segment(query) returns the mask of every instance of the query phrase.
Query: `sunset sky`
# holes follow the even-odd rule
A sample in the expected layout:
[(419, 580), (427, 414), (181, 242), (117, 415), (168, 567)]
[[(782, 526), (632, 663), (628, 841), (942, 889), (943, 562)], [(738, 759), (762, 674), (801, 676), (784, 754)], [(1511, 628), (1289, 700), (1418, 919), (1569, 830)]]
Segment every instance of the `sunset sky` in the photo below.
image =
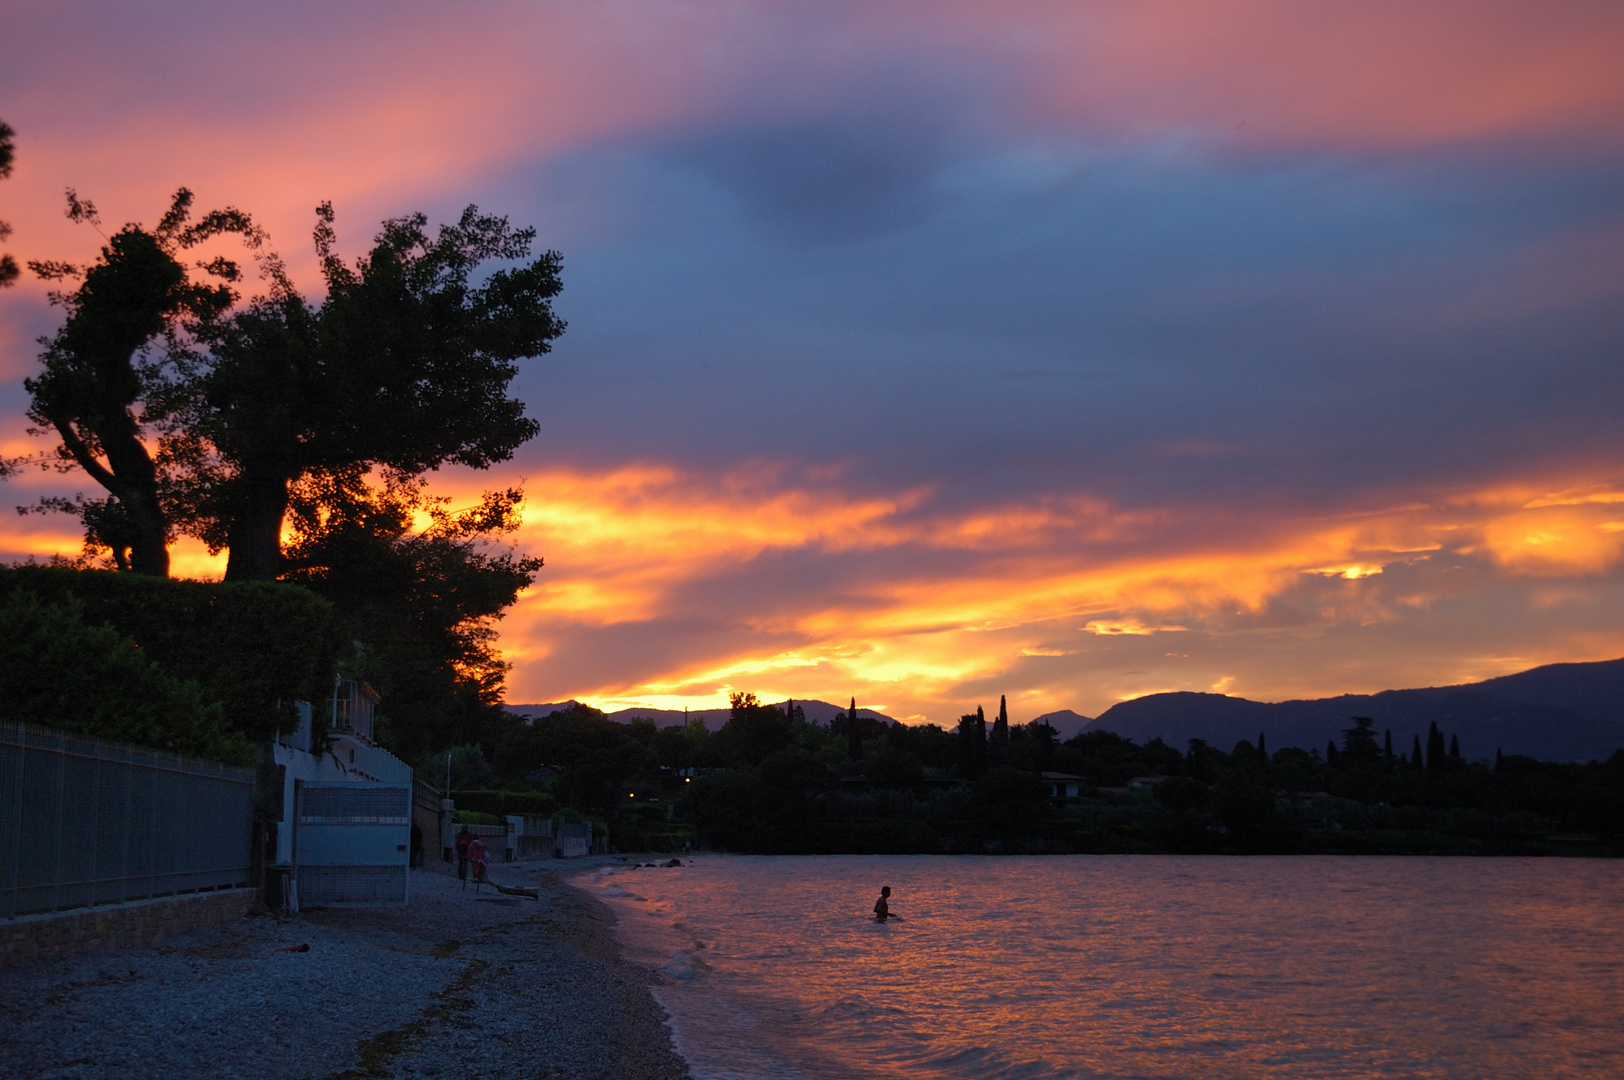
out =
[[(1265, 700), (1476, 680), (1547, 662), (1624, 656), (1624, 4), (1598, 3), (978, 0), (812, 2), (636, 0), (114, 4), (9, 0), (0, 14), (0, 117), (18, 130), (15, 173), (0, 189), (16, 257), (88, 260), (102, 238), (62, 217), (64, 187), (95, 200), (106, 223), (155, 222), (177, 186), (254, 213), (311, 295), (320, 284), (309, 240), (315, 204), (332, 199), (344, 253), (361, 254), (381, 219), (420, 210), (445, 221), (470, 202), (528, 225), (565, 256), (564, 337), (516, 383), (543, 433), (499, 470), (441, 472), (435, 488), (460, 500), (523, 478), (529, 499), (519, 545), (548, 565), (502, 626), (511, 700), (715, 707), (731, 689), (859, 704), (938, 724), (1007, 693), (1013, 720), (1067, 707), (1092, 716), (1120, 700), (1162, 690), (1215, 690)], [(28, 279), (0, 296), (0, 454), (32, 453), (21, 383), (58, 316)], [(78, 552), (75, 522), (5, 512), (0, 559)], [(94, 487), (82, 477), (31, 473), (0, 488), (3, 507)], [(206, 577), (224, 569), (192, 543), (177, 547), (177, 572)]]

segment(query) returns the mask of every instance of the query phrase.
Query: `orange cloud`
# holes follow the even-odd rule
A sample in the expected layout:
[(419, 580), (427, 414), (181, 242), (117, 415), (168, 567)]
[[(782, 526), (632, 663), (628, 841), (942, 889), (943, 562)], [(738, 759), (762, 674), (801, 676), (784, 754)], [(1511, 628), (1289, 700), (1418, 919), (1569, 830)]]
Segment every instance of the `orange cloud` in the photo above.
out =
[[(994, 684), (1027, 709), (1089, 708), (1166, 689), (1217, 689), (1267, 698), (1383, 688), (1381, 660), (1404, 652), (1409, 634), (1443, 610), (1511, 589), (1525, 594), (1527, 610), (1560, 619), (1597, 598), (1597, 580), (1616, 583), (1624, 542), (1616, 517), (1624, 486), (1593, 482), (1546, 491), (1518, 484), (1341, 517), (1252, 516), (1239, 529), (1213, 529), (1211, 512), (1122, 510), (1098, 498), (1053, 499), (955, 511), (922, 490), (852, 497), (832, 478), (812, 481), (763, 465), (716, 475), (645, 463), (601, 473), (553, 470), (531, 477), (519, 546), (547, 558), (546, 568), (503, 625), (502, 646), (513, 664), (510, 700), (580, 698), (609, 706), (715, 707), (735, 688), (773, 699), (789, 696), (891, 701), (901, 713), (948, 722)], [(1599, 656), (1624, 651), (1624, 634), (1611, 621), (1544, 643), (1535, 624), (1481, 656), (1470, 635), (1432, 644), (1430, 654), (1407, 657), (1423, 682), (1453, 681), (1508, 671), (1578, 642)], [(25, 518), (7, 539), (10, 551), (38, 557), (77, 552), (79, 536), (60, 519)], [(223, 563), (189, 542), (176, 547), (177, 574), (218, 577)], [(1326, 643), (1349, 633), (1361, 635), (1366, 668), (1353, 668)], [(462, 471), (443, 492), (470, 500), (484, 477)], [(651, 658), (634, 641), (645, 627), (664, 643)], [(1178, 653), (1150, 643), (1176, 633)], [(1264, 642), (1268, 658), (1242, 655)]]
[[(934, 509), (927, 493), (909, 492), (890, 498), (848, 498), (838, 488), (761, 483), (760, 475), (709, 477), (664, 467), (638, 467), (601, 475), (555, 472), (532, 478), (522, 545), (548, 556), (548, 569), (511, 619), (515, 693), (524, 698), (573, 696), (608, 702), (719, 704), (728, 688), (748, 688), (768, 696), (830, 696), (852, 686), (932, 715), (976, 681), (1003, 677), (1024, 663), (1067, 663), (1098, 651), (1091, 644), (1174, 632), (1207, 640), (1270, 634), (1309, 643), (1346, 627), (1397, 628), (1457, 596), (1541, 582), (1554, 576), (1605, 574), (1617, 568), (1624, 536), (1610, 528), (1615, 486), (1556, 517), (1521, 490), (1469, 493), (1435, 505), (1406, 505), (1347, 518), (1259, 519), (1238, 539), (1214, 542), (1195, 515), (1123, 513), (1096, 499), (956, 513)], [(700, 614), (743, 627), (743, 642), (648, 675), (580, 683), (537, 681), (524, 658), (551, 655), (563, 636), (677, 622)], [(847, 566), (826, 591), (804, 585), (793, 567), (741, 600), (727, 598), (735, 582), (774, 556), (788, 553)], [(1283, 691), (1255, 672), (1198, 676), (1198, 690), (1215, 683), (1266, 696)], [(1328, 673), (1318, 691), (1349, 690)], [(1303, 593), (1307, 580), (1336, 583)], [(1113, 547), (1126, 534), (1143, 542)]]

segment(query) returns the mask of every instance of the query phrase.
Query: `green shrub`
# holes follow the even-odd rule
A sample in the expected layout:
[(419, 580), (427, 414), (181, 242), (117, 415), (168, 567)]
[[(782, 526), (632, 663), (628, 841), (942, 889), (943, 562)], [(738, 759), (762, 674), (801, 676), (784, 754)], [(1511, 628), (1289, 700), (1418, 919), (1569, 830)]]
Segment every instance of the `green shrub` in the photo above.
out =
[(453, 815), (454, 824), (503, 825), (503, 819), (495, 814), (469, 810), (457, 809)]
[(27, 592), (14, 592), (0, 600), (0, 714), (7, 719), (239, 765), (253, 764), (253, 748), (242, 734), (228, 729), (221, 704), (208, 702), (195, 681), (179, 679), (159, 668), (133, 640), (106, 626), (88, 625), (80, 615), (80, 604), (52, 605)]
[(332, 604), (301, 587), (279, 583), (186, 581), (107, 571), (80, 571), (56, 567), (0, 566), (0, 599), (24, 591), (54, 607), (75, 607), (82, 621), (91, 626), (107, 625), (139, 646), (143, 655), (174, 679), (195, 681), (205, 702), (220, 705), (229, 724), (256, 742), (296, 726), (295, 699), (318, 703), (330, 695), (336, 645)]

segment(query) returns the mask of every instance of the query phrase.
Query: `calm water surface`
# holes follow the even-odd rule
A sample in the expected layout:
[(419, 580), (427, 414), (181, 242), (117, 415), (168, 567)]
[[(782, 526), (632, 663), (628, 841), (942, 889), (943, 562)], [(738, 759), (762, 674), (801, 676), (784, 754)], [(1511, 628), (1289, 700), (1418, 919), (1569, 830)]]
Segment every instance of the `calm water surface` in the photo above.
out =
[[(673, 976), (657, 992), (696, 1078), (1005, 1077), (1624, 1077), (1624, 863), (1582, 860), (1101, 857), (699, 857), (681, 869), (606, 869), (578, 881), (615, 907), (630, 955)], [(891, 885), (895, 922), (878, 926), (869, 913), (881, 885)]]

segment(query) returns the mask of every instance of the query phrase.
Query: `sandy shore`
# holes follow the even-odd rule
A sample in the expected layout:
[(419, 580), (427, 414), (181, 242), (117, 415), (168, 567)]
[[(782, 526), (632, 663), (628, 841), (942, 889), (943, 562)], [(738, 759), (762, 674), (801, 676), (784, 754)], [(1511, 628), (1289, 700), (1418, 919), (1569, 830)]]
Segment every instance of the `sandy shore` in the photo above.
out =
[(271, 1080), (348, 1080), (368, 1077), (615, 1078), (662, 1080), (688, 1076), (673, 1048), (664, 1015), (647, 988), (658, 975), (622, 961), (610, 933), (612, 913), (559, 878), (586, 869), (587, 860), (497, 867), (496, 880), (539, 889), (540, 902), (463, 889), (452, 875), (414, 870), (411, 905), (406, 910), (318, 911), (287, 921), (263, 915), (149, 948), (85, 956), (69, 962), (10, 970), (0, 982), (0, 1077), (36, 1080), (208, 1077)]

